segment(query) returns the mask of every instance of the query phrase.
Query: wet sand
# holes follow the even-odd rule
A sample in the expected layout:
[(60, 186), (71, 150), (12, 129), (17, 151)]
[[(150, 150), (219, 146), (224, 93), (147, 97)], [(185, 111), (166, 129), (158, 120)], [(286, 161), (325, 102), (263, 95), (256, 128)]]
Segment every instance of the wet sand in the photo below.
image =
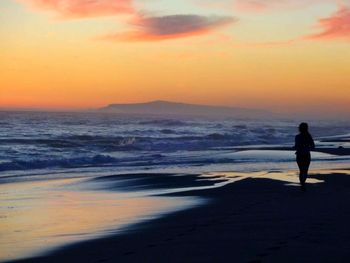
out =
[[(324, 153), (333, 155), (338, 156), (349, 156), (350, 154), (350, 148), (338, 147), (339, 148), (331, 147), (318, 147), (320, 148), (316, 148), (313, 152)], [(290, 151), (291, 149), (291, 147), (287, 147), (281, 146), (277, 147), (275, 146), (269, 147), (256, 147), (252, 148), (248, 147), (233, 147), (233, 149), (240, 151), (244, 151), (248, 149), (261, 150), (271, 150), (286, 151)]]
[[(257, 177), (245, 178), (229, 174), (230, 178), (237, 181), (218, 188), (185, 191), (167, 194), (167, 196), (198, 197), (208, 200), (207, 204), (171, 214), (158, 219), (135, 225), (123, 234), (82, 242), (64, 247), (41, 257), (16, 261), (17, 262), (252, 262), (348, 262), (350, 258), (350, 232), (349, 228), (350, 216), (350, 176), (347, 171), (328, 172), (330, 171), (312, 173), (315, 184), (307, 184), (307, 192), (302, 192), (298, 186), (290, 182)], [(150, 185), (152, 176), (147, 178), (144, 185)], [(155, 177), (160, 187), (163, 187), (161, 178)], [(183, 178), (179, 177), (175, 183), (180, 183)]]
[[(168, 213), (191, 207), (199, 201), (183, 197), (174, 198), (155, 196), (134, 191), (116, 191), (97, 183), (104, 177), (93, 178), (79, 178), (57, 179), (33, 180), (0, 184), (0, 262), (8, 260), (21, 259), (43, 254), (63, 245), (72, 244), (77, 242), (99, 238), (118, 233), (125, 230), (131, 225), (147, 220), (158, 218)], [(120, 177), (119, 182), (124, 181)]]

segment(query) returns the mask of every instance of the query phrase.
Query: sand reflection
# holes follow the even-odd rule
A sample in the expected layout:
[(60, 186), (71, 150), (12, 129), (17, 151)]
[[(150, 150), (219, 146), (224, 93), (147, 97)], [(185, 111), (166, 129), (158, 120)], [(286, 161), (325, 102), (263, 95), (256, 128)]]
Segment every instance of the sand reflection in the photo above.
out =
[[(281, 181), (285, 182), (286, 185), (291, 186), (299, 186), (299, 180), (297, 171), (261, 171), (259, 172), (251, 172), (247, 173), (241, 172), (217, 172), (205, 174), (201, 175), (204, 177), (220, 177), (228, 179), (229, 184), (230, 183), (242, 180), (249, 178), (262, 179), (269, 179)], [(310, 177), (307, 179), (307, 183), (314, 184), (321, 183), (325, 182), (323, 180), (312, 178), (312, 175), (317, 175), (328, 174), (339, 173), (346, 174), (350, 175), (350, 170), (314, 170), (309, 173)]]
[(80, 179), (67, 179), (9, 184), (0, 185), (0, 199), (1, 203), (0, 212), (0, 245), (1, 249), (0, 256), (0, 261), (31, 256), (44, 252), (63, 244), (96, 237), (118, 231), (124, 226), (137, 222), (143, 219), (149, 219), (170, 211), (192, 205), (194, 201), (182, 198), (148, 197), (129, 197), (127, 193), (80, 191), (64, 190), (64, 185)]

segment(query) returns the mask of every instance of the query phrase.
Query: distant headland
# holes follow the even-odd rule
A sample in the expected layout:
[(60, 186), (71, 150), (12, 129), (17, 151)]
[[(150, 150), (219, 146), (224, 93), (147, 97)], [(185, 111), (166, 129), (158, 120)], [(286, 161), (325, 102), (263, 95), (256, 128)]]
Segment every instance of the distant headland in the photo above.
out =
[(105, 107), (98, 109), (98, 111), (115, 113), (128, 114), (160, 115), (185, 116), (221, 117), (250, 118), (275, 118), (279, 115), (265, 110), (234, 107), (216, 106), (203, 105), (157, 100), (153, 101), (143, 103), (123, 104), (111, 104)]

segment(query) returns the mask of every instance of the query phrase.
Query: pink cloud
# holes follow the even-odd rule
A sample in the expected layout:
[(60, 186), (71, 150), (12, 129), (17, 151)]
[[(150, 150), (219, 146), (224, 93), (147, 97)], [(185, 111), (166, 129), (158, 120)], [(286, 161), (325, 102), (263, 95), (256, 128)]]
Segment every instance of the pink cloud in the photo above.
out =
[(105, 36), (102, 38), (106, 40), (129, 41), (156, 41), (170, 39), (181, 38), (206, 34), (214, 30), (233, 23), (237, 20), (233, 17), (227, 16), (211, 16), (189, 15), (169, 15), (167, 16), (151, 16), (149, 17), (139, 16), (132, 21), (131, 25), (135, 27), (135, 30)]
[(318, 25), (322, 30), (320, 33), (315, 34), (305, 37), (308, 39), (316, 39), (314, 40), (321, 39), (327, 40), (334, 39), (341, 39), (345, 40), (350, 41), (350, 8), (345, 6), (341, 6), (338, 11), (329, 17), (320, 19)]
[(220, 0), (221, 6), (227, 8), (229, 4), (232, 7), (236, 10), (246, 12), (262, 12), (274, 10), (288, 10), (292, 8), (301, 8), (313, 4), (319, 3), (328, 0)]
[(31, 5), (36, 8), (49, 11), (52, 11), (58, 14), (60, 18), (81, 18), (90, 17), (105, 16), (123, 13), (133, 13), (132, 0), (17, 0)]

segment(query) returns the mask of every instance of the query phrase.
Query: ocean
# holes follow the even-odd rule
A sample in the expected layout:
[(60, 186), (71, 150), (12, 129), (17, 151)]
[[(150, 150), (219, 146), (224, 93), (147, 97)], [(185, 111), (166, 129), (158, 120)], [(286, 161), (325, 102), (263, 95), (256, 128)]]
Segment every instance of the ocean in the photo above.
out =
[[(6, 175), (14, 175), (32, 174), (51, 171), (101, 171), (112, 170), (118, 172), (129, 172), (135, 170), (154, 169), (203, 170), (220, 169), (218, 168), (242, 171), (256, 171), (267, 168), (266, 162), (273, 163), (273, 167), (280, 165), (285, 168), (286, 164), (294, 161), (293, 150), (283, 154), (273, 151), (274, 146), (292, 147), (297, 129), (298, 121), (284, 120), (236, 120), (230, 119), (216, 120), (200, 118), (184, 119), (158, 116), (154, 117), (130, 116), (105, 113), (28, 112), (0, 112), (0, 177)], [(332, 146), (330, 147), (347, 146), (348, 142), (340, 143), (325, 139), (348, 136), (350, 132), (350, 124), (345, 122), (339, 123), (332, 121), (315, 121), (310, 123), (312, 133), (318, 147)], [(314, 154), (315, 163), (329, 163), (340, 164), (348, 161), (348, 157), (338, 157), (325, 154)], [(270, 146), (272, 151), (258, 151), (259, 147)], [(244, 152), (238, 151), (244, 149), (249, 150)]]

